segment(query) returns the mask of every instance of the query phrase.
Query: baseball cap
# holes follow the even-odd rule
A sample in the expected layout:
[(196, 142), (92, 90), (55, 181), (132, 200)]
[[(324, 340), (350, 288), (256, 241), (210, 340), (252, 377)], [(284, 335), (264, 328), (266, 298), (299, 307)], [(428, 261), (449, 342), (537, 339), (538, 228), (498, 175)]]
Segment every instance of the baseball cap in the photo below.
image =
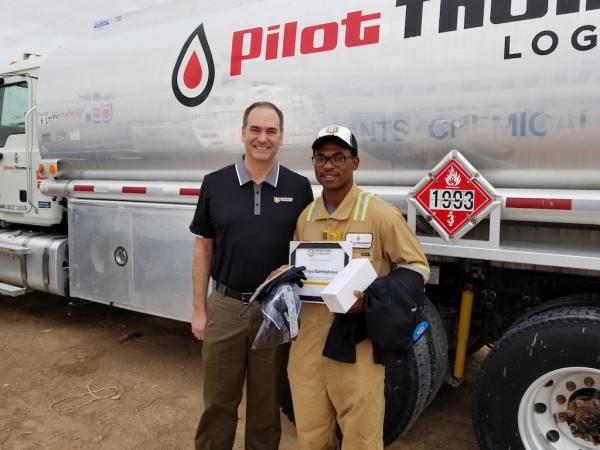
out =
[(356, 139), (352, 132), (348, 128), (337, 125), (329, 125), (318, 132), (316, 139), (312, 145), (312, 149), (317, 150), (326, 140), (336, 140), (351, 151), (353, 155), (357, 155), (358, 151), (358, 147)]

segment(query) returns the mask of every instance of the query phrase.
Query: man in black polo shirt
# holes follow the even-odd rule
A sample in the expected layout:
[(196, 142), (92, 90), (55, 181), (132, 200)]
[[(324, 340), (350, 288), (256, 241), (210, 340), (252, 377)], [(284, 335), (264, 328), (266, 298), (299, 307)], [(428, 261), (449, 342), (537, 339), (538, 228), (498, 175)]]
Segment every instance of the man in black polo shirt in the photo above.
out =
[[(196, 449), (228, 450), (233, 447), (238, 417), (237, 410), (242, 397), (243, 384), (246, 380), (246, 421), (245, 440), (247, 449), (274, 450), (278, 448), (281, 434), (279, 408), (281, 379), (285, 369), (288, 347), (284, 345), (252, 351), (251, 346), (263, 319), (259, 308), (249, 308), (240, 318), (240, 312), (256, 287), (266, 280), (270, 273), (288, 261), (289, 243), (293, 236), (297, 217), (313, 198), (309, 180), (278, 164), (275, 158), (283, 139), (283, 114), (274, 104), (260, 101), (248, 107), (244, 114), (242, 131), (245, 153), (236, 163), (204, 177), (196, 212), (189, 229), (195, 236), (193, 274), (194, 295), (192, 325), (193, 334), (203, 342), (202, 356), (204, 365), (204, 399), (205, 409), (197, 429), (195, 441)], [(215, 288), (207, 300), (208, 283), (211, 276), (216, 282)]]

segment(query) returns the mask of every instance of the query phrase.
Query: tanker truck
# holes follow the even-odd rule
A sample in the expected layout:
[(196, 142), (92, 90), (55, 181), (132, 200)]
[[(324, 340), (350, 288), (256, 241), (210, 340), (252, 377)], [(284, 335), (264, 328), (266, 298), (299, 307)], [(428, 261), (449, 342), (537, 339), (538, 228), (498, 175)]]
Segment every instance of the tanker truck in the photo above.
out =
[[(594, 449), (600, 446), (600, 50), (598, 44), (599, 0), (435, 0), (225, 1), (179, 0), (158, 7), (97, 21), (89, 40), (8, 66), (0, 74), (0, 293), (15, 297), (34, 290), (63, 296), (70, 302), (91, 301), (189, 322), (192, 302), (191, 270), (193, 237), (188, 230), (204, 175), (236, 160), (243, 151), (240, 141), (241, 113), (252, 101), (267, 100), (277, 104), (285, 113), (284, 145), (277, 156), (283, 164), (309, 177), (319, 195), (310, 160), (310, 146), (318, 129), (333, 122), (351, 127), (359, 142), (360, 167), (354, 178), (362, 188), (399, 207), (418, 236), (431, 264), (425, 311), (430, 327), (398, 364), (386, 368), (385, 443), (391, 443), (416, 421), (444, 382), (460, 387), (467, 358), (481, 347), (490, 347), (472, 391), (473, 428), (482, 450), (535, 449)], [(284, 401), (284, 411), (293, 418), (293, 406)]]

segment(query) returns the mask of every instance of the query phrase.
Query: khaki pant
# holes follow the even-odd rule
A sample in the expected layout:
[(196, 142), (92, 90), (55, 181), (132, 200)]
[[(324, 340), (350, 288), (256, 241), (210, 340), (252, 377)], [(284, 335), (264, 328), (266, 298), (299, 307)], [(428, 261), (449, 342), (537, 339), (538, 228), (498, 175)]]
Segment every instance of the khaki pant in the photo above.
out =
[(340, 427), (343, 435), (342, 448), (354, 450), (383, 450), (383, 424), (385, 408), (384, 387), (385, 368), (373, 362), (372, 342), (368, 339), (356, 345), (357, 361), (353, 364), (338, 362), (323, 356), (322, 352), (333, 318), (325, 305), (304, 303), (302, 307), (300, 328), (297, 340), (292, 343), (288, 371), (294, 408), (299, 446), (305, 450), (322, 450), (339, 448), (336, 436), (336, 420)]
[(252, 344), (263, 319), (261, 311), (255, 307), (249, 308), (243, 316), (239, 315), (244, 306), (241, 302), (221, 295), (214, 290), (207, 301), (208, 323), (202, 348), (202, 356), (204, 367), (204, 401), (205, 409), (198, 426), (195, 439), (196, 449), (209, 450), (229, 450), (233, 447), (238, 419), (238, 407), (242, 398), (243, 386), (246, 380), (246, 411), (245, 448), (249, 450), (276, 450), (279, 445), (281, 433), (280, 420), (280, 404), (281, 380), (284, 373), (289, 346), (283, 345), (257, 350), (251, 350)]

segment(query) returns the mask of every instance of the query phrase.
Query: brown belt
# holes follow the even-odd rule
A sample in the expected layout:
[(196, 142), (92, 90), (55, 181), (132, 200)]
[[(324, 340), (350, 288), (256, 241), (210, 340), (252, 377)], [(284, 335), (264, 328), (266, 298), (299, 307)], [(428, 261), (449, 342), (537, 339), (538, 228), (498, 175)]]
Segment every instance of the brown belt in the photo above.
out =
[(224, 296), (240, 301), (245, 304), (247, 304), (254, 293), (255, 292), (242, 292), (232, 289), (221, 283), (217, 281), (216, 283), (215, 290)]

